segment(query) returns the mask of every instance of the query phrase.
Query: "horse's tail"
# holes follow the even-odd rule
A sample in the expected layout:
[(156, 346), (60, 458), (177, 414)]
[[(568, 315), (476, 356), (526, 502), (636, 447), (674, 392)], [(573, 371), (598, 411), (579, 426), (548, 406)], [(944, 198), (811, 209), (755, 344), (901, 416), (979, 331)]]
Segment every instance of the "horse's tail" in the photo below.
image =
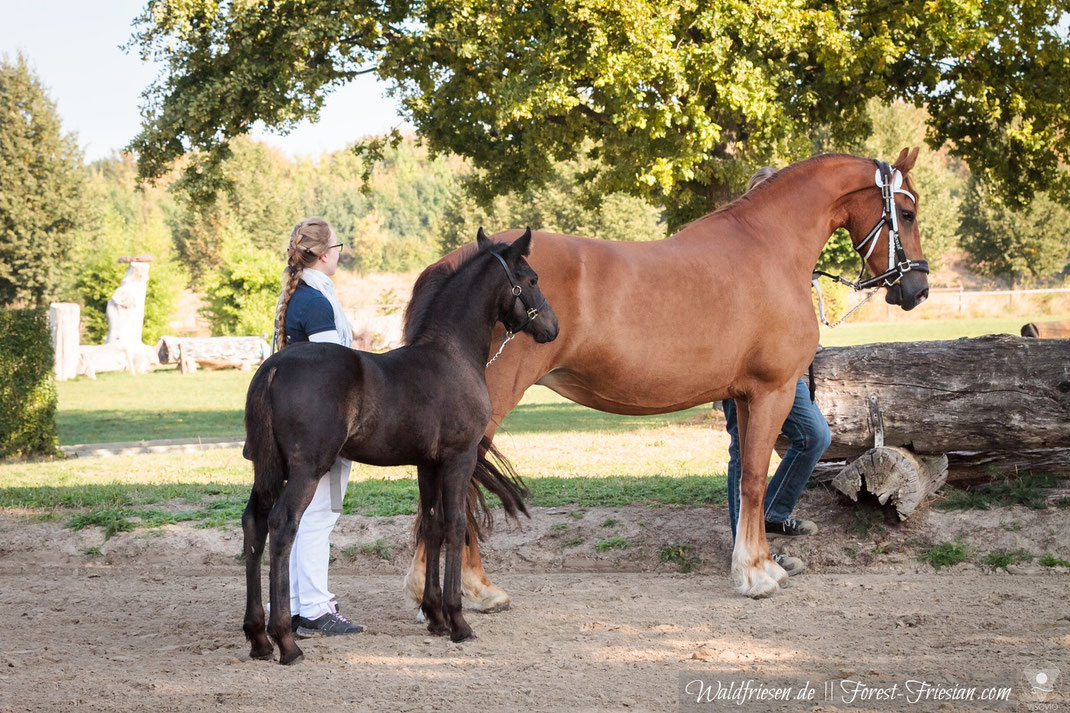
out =
[(253, 462), (254, 472), (253, 491), (268, 498), (270, 502), (275, 502), (282, 490), (287, 477), (286, 465), (278, 446), (273, 429), (273, 411), (270, 394), (270, 388), (276, 372), (273, 364), (258, 370), (251, 381), (247, 395), (245, 415), (246, 441), (243, 450), (243, 456)]
[[(520, 514), (531, 517), (523, 500), (530, 492), (507, 458), (494, 446), (489, 437), (483, 436), (479, 445), (477, 463), (466, 499), (466, 542), (470, 542), (473, 537), (481, 539), (493, 528), (492, 509), (487, 505), (483, 489), (496, 496), (510, 519), (518, 520)], [(423, 524), (422, 508), (418, 508), (414, 528), (414, 534), (418, 542), (423, 540)]]

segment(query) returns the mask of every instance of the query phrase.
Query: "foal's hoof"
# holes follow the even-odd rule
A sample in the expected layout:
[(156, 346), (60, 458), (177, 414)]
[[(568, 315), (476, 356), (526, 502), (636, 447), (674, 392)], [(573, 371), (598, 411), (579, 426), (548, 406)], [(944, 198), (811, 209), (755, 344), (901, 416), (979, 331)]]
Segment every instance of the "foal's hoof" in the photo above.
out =
[(474, 640), (477, 638), (471, 628), (466, 628), (468, 629), (458, 631), (451, 633), (450, 637), (451, 641), (457, 643), (468, 640)]
[(483, 614), (492, 614), (501, 613), (507, 611), (511, 609), (511, 604), (507, 602), (504, 604), (494, 608), (478, 610), (473, 610)]
[(274, 648), (269, 644), (265, 647), (253, 647), (250, 651), (250, 658), (256, 660), (272, 660), (274, 657)]
[(433, 622), (428, 624), (427, 628), (430, 633), (437, 636), (443, 636), (450, 633), (448, 626), (444, 623), (435, 623)]
[(303, 651), (296, 647), (296, 650), (290, 654), (281, 656), (279, 662), (282, 665), (294, 665), (301, 662), (303, 659)]

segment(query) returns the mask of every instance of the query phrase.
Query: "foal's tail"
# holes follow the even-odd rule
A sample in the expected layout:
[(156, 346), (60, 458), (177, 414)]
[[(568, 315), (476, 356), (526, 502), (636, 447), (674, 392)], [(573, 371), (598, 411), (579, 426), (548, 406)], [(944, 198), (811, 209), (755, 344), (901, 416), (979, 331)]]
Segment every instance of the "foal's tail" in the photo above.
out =
[(246, 441), (243, 450), (243, 457), (253, 462), (254, 470), (253, 492), (268, 497), (269, 502), (275, 502), (282, 490), (287, 477), (286, 465), (277, 444), (273, 428), (273, 412), (270, 395), (270, 387), (276, 372), (274, 366), (260, 367), (251, 381), (247, 395), (245, 415)]
[[(466, 499), (466, 542), (470, 542), (473, 537), (481, 539), (493, 528), (493, 516), (484, 496), (483, 489), (496, 496), (510, 519), (518, 520), (520, 514), (531, 517), (523, 500), (530, 493), (510, 462), (492, 443), (490, 437), (484, 436), (479, 445), (477, 463)], [(418, 507), (414, 527), (414, 534), (418, 542), (423, 539), (423, 509)]]

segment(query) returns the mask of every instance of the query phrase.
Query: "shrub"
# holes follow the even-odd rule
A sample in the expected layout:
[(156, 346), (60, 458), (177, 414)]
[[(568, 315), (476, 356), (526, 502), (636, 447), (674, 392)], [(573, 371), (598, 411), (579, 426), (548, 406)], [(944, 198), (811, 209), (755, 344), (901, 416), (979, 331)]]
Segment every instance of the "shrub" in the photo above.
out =
[(205, 295), (208, 305), (201, 311), (210, 323), (213, 335), (220, 336), (233, 336), (260, 335), (270, 340), (272, 334), (275, 306), (279, 295), (283, 265), (280, 260), (262, 250), (250, 249), (230, 251), (222, 266), (207, 276), (205, 283)]
[(42, 309), (26, 310), (9, 309), (0, 311), (0, 403), (4, 404), (0, 412), (0, 458), (55, 454), (58, 441), (55, 419), (57, 396), (53, 375), (54, 357), (46, 311)]

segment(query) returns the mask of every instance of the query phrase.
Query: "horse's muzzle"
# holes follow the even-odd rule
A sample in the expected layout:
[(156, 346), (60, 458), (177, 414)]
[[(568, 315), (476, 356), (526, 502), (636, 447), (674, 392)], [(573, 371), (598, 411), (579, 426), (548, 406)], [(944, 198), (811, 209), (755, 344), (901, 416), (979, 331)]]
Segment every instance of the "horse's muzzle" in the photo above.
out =
[(913, 271), (904, 275), (900, 282), (887, 289), (885, 298), (887, 303), (898, 305), (905, 311), (910, 311), (926, 300), (929, 295), (929, 289), (927, 277), (924, 273)]

